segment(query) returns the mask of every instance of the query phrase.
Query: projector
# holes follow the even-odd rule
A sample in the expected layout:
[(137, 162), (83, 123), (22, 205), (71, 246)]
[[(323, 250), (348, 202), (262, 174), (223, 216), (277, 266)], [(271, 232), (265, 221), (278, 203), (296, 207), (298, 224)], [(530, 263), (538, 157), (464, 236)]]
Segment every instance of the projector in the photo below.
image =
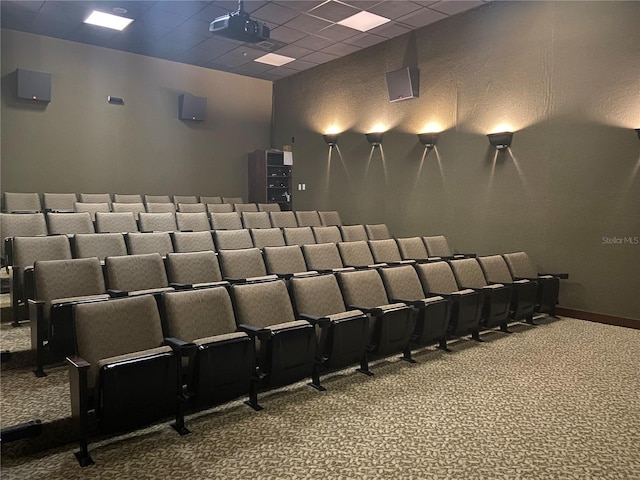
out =
[(248, 14), (243, 8), (243, 2), (240, 0), (238, 11), (234, 12), (215, 18), (210, 24), (209, 31), (215, 34), (243, 42), (260, 42), (270, 38), (270, 30), (266, 25), (251, 19)]

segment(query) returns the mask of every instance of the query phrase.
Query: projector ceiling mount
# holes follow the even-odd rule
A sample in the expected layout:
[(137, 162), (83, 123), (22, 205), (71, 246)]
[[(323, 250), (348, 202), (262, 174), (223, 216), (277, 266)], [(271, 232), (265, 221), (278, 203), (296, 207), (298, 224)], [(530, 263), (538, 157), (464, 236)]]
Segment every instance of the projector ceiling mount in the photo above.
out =
[(243, 0), (238, 0), (238, 10), (216, 18), (210, 23), (209, 31), (215, 34), (236, 40), (249, 43), (257, 43), (270, 38), (270, 31), (267, 25), (251, 19), (249, 15), (244, 9), (244, 4)]

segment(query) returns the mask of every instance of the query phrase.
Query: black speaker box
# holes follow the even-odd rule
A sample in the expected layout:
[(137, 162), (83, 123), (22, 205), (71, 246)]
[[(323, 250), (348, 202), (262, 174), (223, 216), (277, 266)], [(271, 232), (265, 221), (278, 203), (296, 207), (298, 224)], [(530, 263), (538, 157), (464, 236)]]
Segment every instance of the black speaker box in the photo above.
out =
[(21, 99), (34, 100), (44, 102), (51, 102), (51, 73), (32, 71), (18, 68), (17, 71), (17, 96)]
[(419, 69), (414, 67), (406, 67), (399, 70), (386, 73), (388, 90), (390, 102), (394, 102), (419, 97)]
[(198, 121), (204, 121), (206, 118), (206, 112), (207, 98), (195, 96), (186, 93), (179, 96), (179, 117), (181, 120)]

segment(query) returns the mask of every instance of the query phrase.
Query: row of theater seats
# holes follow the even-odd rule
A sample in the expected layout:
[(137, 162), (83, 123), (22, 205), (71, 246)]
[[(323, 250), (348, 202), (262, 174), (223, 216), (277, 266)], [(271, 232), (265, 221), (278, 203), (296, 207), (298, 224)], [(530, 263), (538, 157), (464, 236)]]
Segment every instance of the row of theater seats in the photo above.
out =
[[(193, 232), (214, 230), (259, 229), (332, 226), (343, 224), (337, 211), (318, 212), (314, 211), (274, 211), (270, 212), (244, 211), (220, 213), (190, 212), (139, 213), (137, 221), (133, 212), (96, 212), (95, 221), (91, 220), (89, 213), (60, 213), (10, 214), (0, 214), (0, 229), (2, 233), (2, 257), (4, 265), (12, 265), (12, 238), (25, 236), (86, 234), (90, 233), (155, 232), (189, 231)], [(367, 231), (363, 238), (390, 238), (387, 227), (366, 226)], [(362, 232), (351, 233), (347, 230), (348, 239)], [(323, 231), (319, 228), (318, 235)], [(336, 237), (330, 233), (330, 238)], [(263, 236), (269, 235), (266, 231)]]
[[(405, 360), (412, 361), (411, 349), (435, 343), (446, 349), (447, 337), (471, 334), (478, 341), (480, 329), (500, 326), (504, 331), (508, 322), (532, 318), (533, 313), (548, 307), (541, 303), (557, 294), (557, 277), (539, 277), (533, 269), (531, 280), (514, 277), (509, 268), (532, 267), (524, 252), (502, 256), (405, 263), (357, 269), (341, 267), (338, 272), (290, 272), (282, 277), (264, 275), (279, 257), (284, 263), (278, 270), (286, 270), (294, 253), (309, 264), (306, 247), (338, 246), (327, 244), (256, 249), (209, 251), (167, 254), (166, 268), (159, 254), (107, 257), (105, 275), (97, 258), (39, 261), (34, 266), (36, 299), (30, 301), (40, 360), (68, 355), (73, 416), (80, 424), (81, 464), (91, 464), (88, 448), (88, 412), (96, 414), (99, 427), (119, 430), (175, 414), (177, 430), (185, 434), (184, 410), (207, 407), (248, 394), (248, 404), (259, 410), (258, 392), (310, 377), (312, 386), (322, 390), (320, 374), (359, 363), (359, 371), (369, 374), (369, 356), (384, 357), (401, 351)], [(510, 282), (490, 283), (488, 277), (504, 275)]]
[(119, 205), (126, 204), (133, 204), (142, 205), (142, 211), (145, 211), (145, 205), (172, 203), (176, 207), (181, 204), (187, 205), (192, 204), (243, 204), (244, 200), (240, 197), (202, 196), (198, 197), (194, 195), (176, 195), (172, 197), (168, 195), (115, 194), (113, 196), (109, 193), (97, 194), (82, 193), (78, 195), (74, 193), (45, 193), (41, 196), (37, 193), (25, 193), (3, 192), (3, 212), (10, 213), (16, 213), (52, 211), (61, 211), (68, 212), (75, 211), (76, 204), (86, 205), (95, 204), (112, 206), (114, 203)]

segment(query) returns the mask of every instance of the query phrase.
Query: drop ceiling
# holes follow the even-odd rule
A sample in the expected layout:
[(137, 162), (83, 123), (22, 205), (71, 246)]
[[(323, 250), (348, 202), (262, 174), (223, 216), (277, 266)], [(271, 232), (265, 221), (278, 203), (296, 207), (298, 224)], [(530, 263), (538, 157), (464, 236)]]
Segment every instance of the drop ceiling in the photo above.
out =
[[(484, 4), (483, 0), (400, 1), (396, 0), (245, 0), (244, 8), (252, 18), (266, 24), (271, 30), (270, 40), (254, 44), (248, 44), (211, 34), (208, 25), (214, 18), (237, 10), (238, 2), (229, 0), (203, 1), (65, 1), (58, 0), (36, 1), (15, 1), (1, 0), (1, 27), (144, 55), (274, 81), (338, 58)], [(82, 23), (94, 9), (109, 13), (115, 13), (135, 20), (122, 32)], [(390, 19), (387, 23), (365, 32), (337, 24), (341, 21), (363, 10)], [(274, 53), (296, 59), (279, 67), (254, 61), (267, 53)]]

